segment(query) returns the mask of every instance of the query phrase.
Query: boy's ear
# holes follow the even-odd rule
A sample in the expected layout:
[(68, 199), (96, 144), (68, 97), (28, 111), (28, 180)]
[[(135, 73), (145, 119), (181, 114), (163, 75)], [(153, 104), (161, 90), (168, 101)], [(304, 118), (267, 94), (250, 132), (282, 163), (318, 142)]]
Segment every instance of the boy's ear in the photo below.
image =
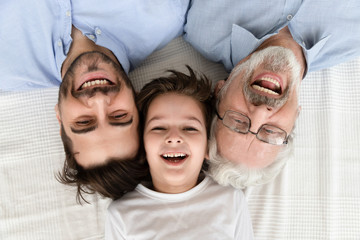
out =
[(209, 160), (209, 140), (207, 141), (208, 143), (207, 144), (205, 158), (207, 160)]
[(206, 152), (205, 159), (209, 160), (209, 154), (207, 153)]
[(220, 90), (221, 90), (225, 83), (225, 80), (219, 80), (216, 84), (214, 90), (214, 94), (217, 99)]

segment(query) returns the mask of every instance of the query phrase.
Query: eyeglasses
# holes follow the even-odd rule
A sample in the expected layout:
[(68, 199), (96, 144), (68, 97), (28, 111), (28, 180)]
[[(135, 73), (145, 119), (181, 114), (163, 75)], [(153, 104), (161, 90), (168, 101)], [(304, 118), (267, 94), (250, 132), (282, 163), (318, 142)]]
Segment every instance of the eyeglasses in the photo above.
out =
[(247, 134), (249, 132), (252, 134), (256, 135), (257, 139), (266, 143), (274, 145), (282, 145), (288, 143), (288, 137), (286, 131), (277, 127), (268, 124), (264, 124), (259, 128), (257, 132), (250, 131), (251, 123), (250, 118), (243, 114), (230, 110), (226, 111), (223, 117), (220, 116), (216, 109), (217, 116), (225, 126), (235, 132), (243, 134)]

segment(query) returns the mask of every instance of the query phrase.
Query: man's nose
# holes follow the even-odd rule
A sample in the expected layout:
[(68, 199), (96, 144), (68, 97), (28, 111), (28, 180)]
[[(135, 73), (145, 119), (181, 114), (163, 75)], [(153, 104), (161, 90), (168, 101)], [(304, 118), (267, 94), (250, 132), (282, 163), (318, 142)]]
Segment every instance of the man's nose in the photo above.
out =
[(268, 113), (269, 114), (273, 114), (273, 113), (275, 110), (276, 109), (272, 107), (264, 104), (259, 105), (255, 105), (250, 103), (248, 103), (248, 107), (250, 112), (260, 111), (264, 111)]
[(260, 127), (264, 124), (268, 122), (269, 119), (274, 113), (275, 112), (273, 108), (263, 104), (258, 106), (252, 105), (249, 106), (249, 116), (251, 120), (251, 127), (250, 131), (255, 132), (257, 132)]
[(169, 131), (168, 134), (165, 139), (165, 143), (168, 144), (179, 144), (183, 143), (183, 140), (179, 131), (180, 130), (173, 130), (173, 129)]
[(102, 106), (106, 106), (111, 104), (111, 96), (105, 94), (100, 92), (98, 92), (93, 95), (94, 96), (89, 97), (86, 101), (86, 103), (89, 107), (93, 107), (95, 105)]

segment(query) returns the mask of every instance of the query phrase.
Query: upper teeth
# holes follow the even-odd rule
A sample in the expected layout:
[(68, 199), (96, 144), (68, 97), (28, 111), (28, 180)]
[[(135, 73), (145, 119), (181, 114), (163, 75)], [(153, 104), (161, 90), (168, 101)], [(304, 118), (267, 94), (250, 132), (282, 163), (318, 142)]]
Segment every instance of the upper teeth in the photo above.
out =
[(264, 77), (259, 80), (266, 81), (270, 82), (274, 84), (275, 84), (276, 87), (280, 87), (280, 83), (277, 81), (271, 78), (267, 77)]
[(183, 153), (166, 153), (168, 154), (163, 154), (163, 157), (184, 157), (187, 155)]
[(258, 90), (264, 92), (275, 95), (279, 95), (278, 93), (269, 89), (256, 85), (252, 85), (253, 88)]
[(105, 79), (101, 80), (97, 79), (98, 80), (94, 80), (86, 82), (80, 87), (83, 88), (84, 88), (96, 85), (100, 85), (107, 84), (109, 81)]

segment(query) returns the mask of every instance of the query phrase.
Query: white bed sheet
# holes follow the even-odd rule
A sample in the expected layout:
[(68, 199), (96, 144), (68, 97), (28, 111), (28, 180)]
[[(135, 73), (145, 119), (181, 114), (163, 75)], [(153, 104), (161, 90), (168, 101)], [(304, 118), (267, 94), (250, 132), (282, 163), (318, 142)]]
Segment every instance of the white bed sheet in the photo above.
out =
[[(303, 80), (300, 93), (302, 111), (297, 123), (294, 155), (280, 175), (272, 182), (263, 186), (249, 188), (245, 191), (251, 213), (256, 239), (360, 239), (360, 89), (360, 58), (322, 71), (311, 73)], [(57, 182), (54, 176), (61, 168), (64, 156), (54, 109), (57, 99), (57, 88), (15, 93), (0, 92), (0, 239), (103, 239), (105, 209), (110, 201), (96, 196), (87, 196), (91, 204), (77, 205), (75, 198), (75, 189), (63, 185)], [(140, 67), (130, 74), (136, 90), (151, 79), (163, 75), (166, 69), (186, 70), (185, 63), (208, 75), (213, 82), (225, 78), (227, 74), (222, 66), (206, 60), (180, 38), (173, 41), (166, 47), (150, 56)]]

